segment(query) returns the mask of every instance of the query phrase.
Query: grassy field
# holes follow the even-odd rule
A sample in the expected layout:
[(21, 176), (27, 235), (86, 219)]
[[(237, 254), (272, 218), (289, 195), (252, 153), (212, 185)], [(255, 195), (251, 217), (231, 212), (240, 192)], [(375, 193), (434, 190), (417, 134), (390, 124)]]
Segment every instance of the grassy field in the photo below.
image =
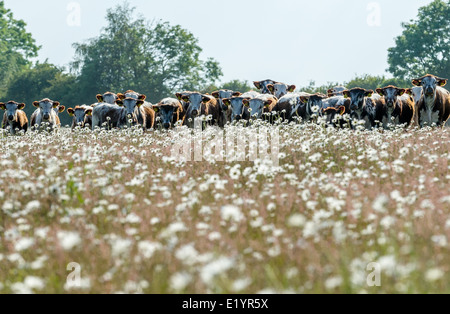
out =
[[(187, 139), (174, 132), (149, 132), (142, 135), (139, 130), (99, 131), (61, 129), (57, 134), (32, 134), (0, 138), (0, 293), (336, 293), (450, 293), (450, 255), (449, 248), (450, 224), (450, 129), (420, 129), (381, 131), (358, 131), (326, 129), (317, 125), (282, 124), (269, 127), (279, 131), (279, 167), (261, 160), (241, 162), (222, 162), (212, 159), (201, 162), (183, 162), (171, 157), (171, 146)], [(243, 128), (231, 125), (227, 131), (239, 135)], [(379, 287), (368, 284), (368, 280), (379, 278)], [(214, 127), (203, 131), (208, 139)]]

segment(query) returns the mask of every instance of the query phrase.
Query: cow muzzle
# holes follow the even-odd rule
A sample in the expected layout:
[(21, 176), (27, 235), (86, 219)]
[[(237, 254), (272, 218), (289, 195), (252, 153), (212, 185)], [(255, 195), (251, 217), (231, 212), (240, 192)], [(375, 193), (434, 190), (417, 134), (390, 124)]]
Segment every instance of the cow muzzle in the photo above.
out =
[(199, 113), (198, 110), (193, 110), (192, 113), (193, 116), (198, 116)]
[(50, 119), (50, 115), (48, 114), (44, 114), (43, 117), (44, 120), (48, 121)]
[(14, 119), (14, 115), (8, 115), (8, 119), (9, 121), (13, 121)]
[(165, 129), (169, 129), (171, 125), (170, 123), (164, 123), (163, 126)]

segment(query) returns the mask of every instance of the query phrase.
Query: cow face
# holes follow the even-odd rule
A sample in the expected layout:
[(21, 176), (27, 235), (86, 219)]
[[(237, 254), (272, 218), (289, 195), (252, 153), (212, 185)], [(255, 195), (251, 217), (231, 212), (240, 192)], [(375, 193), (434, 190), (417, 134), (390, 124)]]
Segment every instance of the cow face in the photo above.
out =
[(165, 129), (170, 129), (172, 126), (173, 116), (177, 113), (178, 107), (177, 107), (170, 105), (160, 105), (158, 106), (154, 106), (153, 109), (154, 109), (162, 124)]
[(242, 119), (244, 114), (244, 101), (248, 102), (251, 98), (239, 97), (241, 96), (237, 97), (227, 98), (223, 99), (224, 105), (225, 105), (230, 108), (231, 108), (231, 121), (238, 121)]
[(118, 95), (115, 94), (111, 92), (106, 92), (105, 94), (101, 95), (97, 95), (97, 98), (98, 102), (103, 103), (115, 104), (116, 100), (120, 99), (119, 98)]
[(244, 98), (243, 102), (244, 106), (249, 107), (248, 111), (250, 112), (250, 117), (258, 119), (261, 118), (265, 107), (269, 107), (274, 101), (273, 99), (255, 98), (249, 100)]
[(4, 103), (0, 103), (0, 107), (1, 109), (6, 111), (6, 115), (8, 120), (11, 121), (13, 121), (17, 119), (17, 110), (21, 110), (24, 109), (25, 105), (24, 103), (19, 104), (19, 103), (12, 101), (9, 102), (5, 104)]
[(211, 100), (207, 97), (199, 93), (191, 93), (191, 94), (183, 96), (182, 99), (184, 102), (188, 103), (188, 107), (186, 111), (186, 115), (191, 118), (194, 118), (200, 116), (202, 107), (202, 104), (207, 102)]
[(328, 97), (339, 96), (343, 96), (343, 91), (347, 89), (346, 88), (342, 86), (337, 86), (330, 89), (327, 91)]
[(42, 115), (42, 119), (44, 122), (48, 122), (52, 116), (52, 112), (54, 108), (58, 108), (60, 105), (60, 103), (56, 101), (53, 101), (49, 99), (45, 99), (38, 102), (38, 101), (33, 102), (33, 106), (40, 109)]
[(396, 88), (398, 87), (393, 86), (389, 86), (384, 88), (379, 88), (375, 91), (381, 96), (384, 96), (387, 107), (392, 108), (394, 107), (397, 102), (397, 97), (400, 96), (404, 95), (406, 93), (406, 89)]
[(447, 79), (437, 77), (433, 75), (427, 74), (426, 76), (416, 79), (412, 80), (412, 84), (416, 86), (421, 86), (423, 90), (423, 94), (427, 97), (435, 97), (436, 93), (436, 90), (437, 86), (444, 87), (447, 83)]
[(295, 91), (296, 87), (295, 85), (289, 85), (282, 83), (277, 83), (273, 84), (268, 84), (267, 87), (272, 95), (273, 95), (279, 99), (280, 98), (286, 95), (287, 93)]
[(140, 94), (134, 91), (130, 90), (129, 90), (122, 94), (118, 94), (118, 96), (120, 99), (131, 98), (138, 100), (144, 100), (146, 99), (146, 95)]
[(350, 110), (353, 111), (357, 111), (362, 110), (363, 107), (365, 102), (365, 98), (368, 97), (372, 97), (373, 93), (373, 90), (368, 90), (360, 88), (352, 88), (354, 89), (342, 91), (345, 98), (349, 98), (351, 102), (350, 105)]
[(262, 94), (271, 94), (270, 90), (268, 89), (268, 85), (271, 84), (273, 85), (277, 83), (278, 82), (269, 79), (268, 80), (260, 81), (255, 81), (253, 82), (255, 87), (260, 90)]
[(132, 98), (126, 98), (122, 100), (117, 100), (116, 103), (118, 105), (124, 107), (126, 116), (127, 116), (127, 120), (131, 119), (133, 124), (137, 123), (137, 119), (136, 112), (140, 106), (144, 104), (144, 100), (140, 100)]
[(342, 120), (346, 110), (345, 106), (339, 106), (338, 108), (332, 107), (327, 108), (322, 111), (322, 115), (325, 117), (326, 125), (329, 126), (337, 127), (339, 124), (340, 126), (339, 121)]
[(309, 115), (310, 114), (318, 113), (321, 107), (322, 109), (323, 105), (323, 99), (327, 98), (327, 96), (320, 94), (313, 94), (315, 95), (305, 96), (300, 96), (299, 101), (300, 102), (300, 106), (306, 106), (306, 111)]
[(83, 106), (78, 106), (74, 108), (76, 109), (70, 108), (68, 108), (67, 111), (70, 116), (74, 117), (75, 123), (75, 125), (80, 125), (78, 126), (84, 127), (85, 117), (88, 116), (92, 115), (92, 108), (87, 108)]

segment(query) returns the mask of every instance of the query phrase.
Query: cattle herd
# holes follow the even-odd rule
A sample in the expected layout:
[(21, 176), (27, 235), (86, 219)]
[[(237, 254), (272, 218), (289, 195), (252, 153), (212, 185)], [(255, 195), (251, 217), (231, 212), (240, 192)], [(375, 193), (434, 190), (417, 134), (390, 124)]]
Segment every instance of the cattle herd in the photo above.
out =
[[(421, 127), (430, 126), (442, 127), (450, 122), (450, 92), (443, 88), (448, 80), (428, 74), (412, 81), (413, 87), (406, 89), (390, 86), (379, 88), (375, 91), (358, 88), (347, 89), (341, 86), (328, 90), (328, 95), (295, 92), (296, 86), (282, 83), (273, 80), (255, 81), (254, 85), (260, 92), (252, 91), (244, 93), (228, 90), (218, 90), (211, 95), (188, 91), (176, 93), (176, 98), (165, 98), (155, 105), (146, 101), (146, 96), (130, 90), (124, 93), (115, 94), (110, 92), (97, 96), (97, 102), (89, 106), (85, 105), (67, 109), (68, 114), (73, 117), (72, 129), (78, 127), (103, 128), (121, 128), (139, 125), (145, 130), (161, 128), (170, 129), (177, 125), (185, 125), (192, 128), (196, 118), (202, 117), (208, 124), (223, 127), (228, 123), (260, 119), (272, 122), (280, 118), (288, 122), (297, 121), (301, 123), (316, 122), (320, 116), (329, 126), (354, 128), (360, 126), (367, 129), (380, 128), (388, 128), (399, 125), (407, 127), (413, 125)], [(32, 130), (53, 130), (61, 125), (58, 115), (66, 109), (58, 102), (47, 98), (33, 103), (36, 108), (29, 121), (24, 111), (25, 104), (12, 101), (0, 104), (0, 108), (5, 111), (2, 122), (2, 129), (8, 129), (11, 135), (21, 131), (27, 132), (29, 124)]]

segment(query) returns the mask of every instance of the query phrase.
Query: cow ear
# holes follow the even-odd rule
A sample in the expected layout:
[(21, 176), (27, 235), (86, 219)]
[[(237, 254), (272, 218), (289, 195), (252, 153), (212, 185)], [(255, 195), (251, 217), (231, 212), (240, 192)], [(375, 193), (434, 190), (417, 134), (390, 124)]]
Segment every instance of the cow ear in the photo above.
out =
[(350, 93), (349, 90), (344, 90), (343, 93), (344, 98), (349, 98), (350, 97)]
[(413, 89), (409, 88), (405, 90), (406, 93), (411, 96), (413, 93), (412, 94), (412, 90)]
[(207, 103), (211, 100), (210, 98), (206, 96), (202, 96), (202, 103), (206, 104)]
[(74, 116), (74, 109), (73, 108), (69, 108), (68, 107), (67, 112), (70, 116)]
[(308, 102), (309, 98), (308, 96), (300, 96), (300, 102), (304, 104), (306, 104)]
[(160, 110), (161, 109), (157, 106), (154, 106), (152, 107), (155, 112), (158, 113)]
[(181, 93), (176, 93), (175, 95), (178, 100), (181, 101), (182, 101), (182, 97)]
[(338, 108), (339, 110), (340, 115), (343, 115), (344, 114), (346, 110), (345, 106), (341, 106)]
[(384, 96), (383, 89), (379, 88), (377, 88), (376, 91), (380, 96)]
[(117, 105), (122, 106), (123, 106), (123, 100), (119, 99), (117, 99), (116, 102)]
[(366, 90), (364, 94), (364, 96), (369, 98), (373, 96), (374, 91), (372, 90)]
[(249, 107), (249, 100), (247, 99), (243, 99), (243, 101), (242, 102), (245, 107)]
[(96, 97), (98, 101), (98, 102), (102, 103), (103, 101), (103, 96), (99, 94), (96, 96)]
[(57, 107), (61, 104), (60, 103), (56, 101), (54, 102), (53, 103), (53, 108), (59, 108)]
[(92, 116), (93, 109), (91, 108), (87, 109), (86, 108), (85, 114), (89, 116)]
[(416, 86), (421, 86), (422, 80), (418, 79), (413, 79), (412, 82), (413, 85)]
[(147, 98), (146, 95), (141, 94), (141, 95), (138, 96), (138, 99), (141, 100), (145, 100)]
[(268, 84), (267, 86), (268, 90), (272, 93), (274, 92), (274, 85), (272, 84)]
[(334, 91), (332, 89), (328, 89), (327, 91), (328, 97), (332, 97), (334, 95)]
[(182, 100), (185, 102), (189, 102), (189, 96), (182, 96), (181, 99)]
[(140, 99), (136, 101), (136, 105), (139, 107), (143, 105), (144, 104), (144, 100)]
[(258, 89), (261, 89), (261, 82), (259, 81), (255, 81), (253, 82), (254, 86)]
[(223, 100), (222, 98), (222, 102), (227, 106), (230, 106), (231, 104), (231, 103), (230, 99), (226, 98), (224, 98)]
[(242, 95), (242, 93), (237, 91), (238, 92), (235, 92), (231, 95), (234, 97), (238, 97)]
[(63, 113), (65, 110), (65, 106), (61, 105), (60, 105), (58, 109), (59, 113)]
[(26, 106), (25, 103), (20, 103), (19, 105), (18, 103), (18, 108), (19, 110), (23, 110), (25, 107)]
[(397, 90), (398, 96), (402, 96), (406, 93), (406, 89), (402, 89), (400, 88), (398, 89)]
[(33, 102), (33, 106), (37, 107), (38, 109), (39, 107), (39, 103), (40, 102), (37, 101)]
[(291, 85), (288, 87), (288, 91), (292, 93), (293, 92), (295, 91), (296, 87), (296, 85)]
[(120, 93), (118, 93), (117, 96), (118, 100), (124, 100), (126, 98), (124, 94)]
[(268, 100), (264, 103), (265, 108), (266, 107), (270, 107), (268, 106), (272, 105), (273, 101), (274, 100), (270, 99)]
[(0, 103), (0, 109), (5, 110), (6, 110), (6, 105), (4, 103)]
[(447, 85), (447, 81), (449, 80), (446, 79), (438, 79), (437, 85), (442, 87)]
[(212, 93), (212, 96), (215, 98), (219, 98), (219, 91), (216, 91)]

